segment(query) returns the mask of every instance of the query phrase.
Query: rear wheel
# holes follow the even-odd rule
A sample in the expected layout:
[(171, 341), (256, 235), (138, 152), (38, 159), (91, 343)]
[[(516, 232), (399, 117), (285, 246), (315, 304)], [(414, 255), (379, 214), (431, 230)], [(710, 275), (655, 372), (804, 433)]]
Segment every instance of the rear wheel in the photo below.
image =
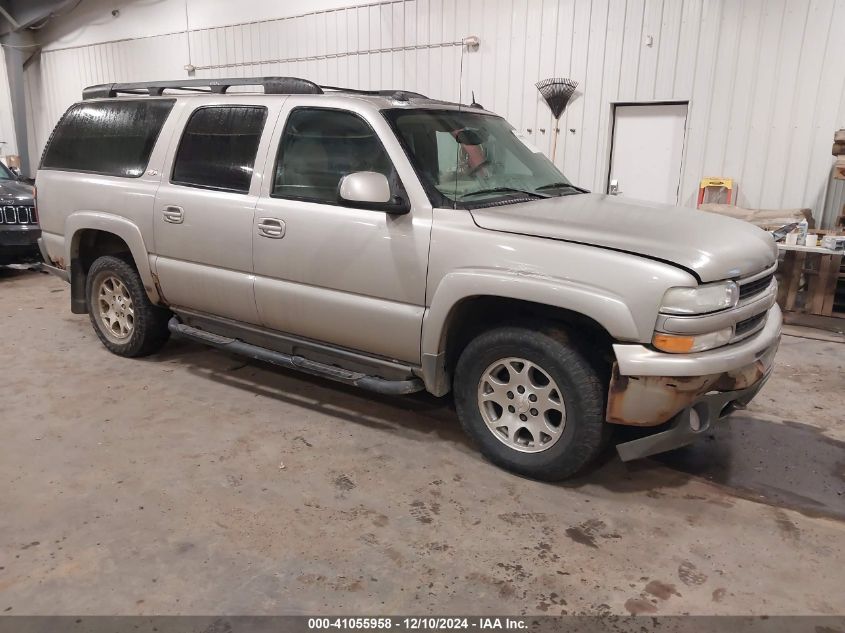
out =
[(113, 256), (103, 256), (94, 261), (86, 279), (86, 294), (90, 319), (97, 335), (106, 348), (115, 354), (127, 357), (136, 357), (148, 355), (160, 349), (169, 337), (167, 325), (170, 312), (151, 303), (138, 273), (134, 266), (124, 259)]
[(455, 372), (454, 391), (457, 412), (464, 428), (480, 445), (482, 453), (495, 464), (522, 475), (543, 480), (559, 480), (576, 475), (592, 462), (602, 450), (608, 431), (604, 418), (604, 389), (593, 367), (562, 335), (529, 328), (512, 326), (498, 328), (481, 334), (468, 345), (460, 356)]

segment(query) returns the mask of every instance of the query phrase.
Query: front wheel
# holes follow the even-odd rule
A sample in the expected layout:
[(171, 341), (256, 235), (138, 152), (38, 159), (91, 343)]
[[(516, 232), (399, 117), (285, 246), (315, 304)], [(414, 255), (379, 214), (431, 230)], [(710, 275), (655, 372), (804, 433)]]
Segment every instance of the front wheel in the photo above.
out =
[(118, 356), (137, 357), (148, 355), (160, 349), (169, 337), (167, 323), (170, 312), (151, 303), (138, 273), (134, 266), (124, 259), (113, 256), (103, 256), (94, 261), (88, 273), (86, 284), (86, 294), (90, 319), (97, 335), (105, 347)]
[(491, 462), (516, 473), (540, 480), (557, 481), (576, 475), (591, 463), (602, 450), (608, 431), (604, 418), (604, 391), (599, 377), (588, 361), (560, 334), (552, 334), (526, 327), (510, 326), (487, 331), (471, 341), (459, 358), (455, 372), (454, 395), (458, 415), (465, 430), (480, 446), (482, 452)]

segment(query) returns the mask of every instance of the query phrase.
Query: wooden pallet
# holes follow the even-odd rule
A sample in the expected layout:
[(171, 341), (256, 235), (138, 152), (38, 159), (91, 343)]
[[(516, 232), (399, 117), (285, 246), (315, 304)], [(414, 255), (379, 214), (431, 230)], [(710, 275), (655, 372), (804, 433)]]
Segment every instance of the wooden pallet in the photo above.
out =
[(845, 257), (841, 257), (840, 262), (838, 276), (835, 285), (832, 301), (832, 315), (837, 316), (841, 318), (845, 318)]
[(778, 270), (779, 283), (778, 302), (785, 312), (795, 312), (823, 316), (832, 316), (845, 318), (845, 265), (843, 265), (843, 253), (834, 252), (824, 253), (787, 250)]

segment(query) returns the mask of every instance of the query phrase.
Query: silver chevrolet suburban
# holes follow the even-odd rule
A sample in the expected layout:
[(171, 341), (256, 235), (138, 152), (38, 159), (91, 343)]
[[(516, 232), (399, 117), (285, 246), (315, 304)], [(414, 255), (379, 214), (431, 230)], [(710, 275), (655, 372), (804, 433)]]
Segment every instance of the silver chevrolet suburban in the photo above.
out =
[(112, 353), (133, 358), (157, 351), (171, 334), (288, 368), (392, 395), (426, 390), (439, 397), (452, 391), (459, 419), (486, 457), (502, 467), (538, 479), (557, 480), (578, 474), (597, 456), (617, 424), (641, 428), (616, 449), (625, 460), (687, 445), (722, 417), (749, 402), (768, 378), (780, 337), (781, 315), (776, 302), (776, 248), (771, 235), (745, 222), (691, 210), (620, 199), (579, 189), (502, 118), (478, 107), (442, 102), (401, 90), (367, 91), (322, 86), (297, 78), (267, 77), (94, 85), (61, 118), (47, 144), (37, 175), (42, 253), (48, 269), (71, 283), (71, 311), (88, 314), (99, 338)]

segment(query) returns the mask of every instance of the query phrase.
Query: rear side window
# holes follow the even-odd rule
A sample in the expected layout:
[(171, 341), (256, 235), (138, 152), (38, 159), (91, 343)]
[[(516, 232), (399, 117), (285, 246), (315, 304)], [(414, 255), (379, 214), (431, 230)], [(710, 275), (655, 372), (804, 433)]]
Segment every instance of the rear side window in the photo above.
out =
[(242, 193), (248, 192), (260, 139), (267, 112), (266, 108), (254, 106), (210, 106), (197, 109), (190, 117), (181, 139), (174, 163), (172, 183)]
[(362, 171), (372, 171), (384, 174), (391, 181), (393, 174), (392, 163), (374, 130), (359, 116), (348, 111), (312, 108), (297, 108), (290, 113), (282, 136), (276, 166), (272, 196), (297, 199), (337, 205), (338, 186), (341, 178), (350, 173)]
[(72, 106), (60, 120), (45, 150), (41, 165), (41, 169), (50, 169), (85, 172), (124, 177), (139, 177), (144, 173), (153, 148), (165, 121), (174, 104), (174, 100), (149, 99), (145, 100), (128, 100), (81, 103)]

